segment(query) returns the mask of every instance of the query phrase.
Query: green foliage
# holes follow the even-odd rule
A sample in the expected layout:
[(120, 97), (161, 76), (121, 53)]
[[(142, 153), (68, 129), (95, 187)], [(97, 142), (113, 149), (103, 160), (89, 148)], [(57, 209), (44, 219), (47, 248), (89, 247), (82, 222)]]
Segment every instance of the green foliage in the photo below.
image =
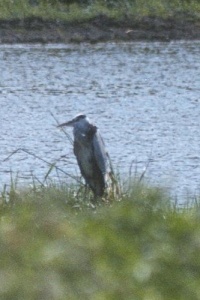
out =
[(200, 8), (200, 4), (199, 0), (128, 0), (124, 1), (118, 0), (47, 0), (19, 0), (15, 1), (11, 0), (0, 0), (0, 19), (7, 20), (23, 20), (29, 18), (40, 18), (44, 20), (57, 20), (70, 22), (83, 21), (87, 21), (98, 16), (103, 14), (110, 18), (117, 20), (125, 20), (135, 18), (141, 18), (145, 16), (156, 17), (180, 17), (182, 13), (186, 17), (197, 19), (199, 18)]
[(52, 299), (56, 300), (75, 299), (153, 299), (165, 300), (172, 299), (199, 299), (200, 289), (200, 218), (198, 201), (187, 209), (181, 209), (173, 206), (167, 194), (161, 188), (154, 188), (141, 184), (132, 184), (125, 193), (122, 192), (120, 199), (100, 201), (98, 206), (91, 205), (90, 194), (75, 186), (59, 185), (51, 184), (47, 186), (29, 188), (17, 191), (16, 185), (12, 183), (12, 189), (9, 193), (5, 188), (1, 198), (0, 229), (0, 299)]

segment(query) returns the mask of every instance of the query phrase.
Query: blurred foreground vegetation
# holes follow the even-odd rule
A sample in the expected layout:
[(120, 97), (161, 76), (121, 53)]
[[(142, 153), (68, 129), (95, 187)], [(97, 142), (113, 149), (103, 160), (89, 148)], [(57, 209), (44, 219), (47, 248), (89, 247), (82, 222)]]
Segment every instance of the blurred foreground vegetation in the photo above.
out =
[(116, 199), (112, 196), (97, 206), (92, 205), (88, 194), (74, 186), (50, 184), (46, 187), (36, 187), (25, 189), (19, 191), (13, 186), (9, 192), (2, 191), (0, 209), (0, 298), (5, 300), (10, 299), (76, 300), (83, 299), (99, 300), (110, 299), (116, 300), (129, 299), (167, 300), (172, 299), (200, 299), (200, 209), (197, 201), (181, 208), (172, 203), (168, 196), (159, 188), (150, 187), (141, 183), (132, 185)]
[(195, 19), (199, 19), (200, 15), (200, 0), (128, 0), (124, 1), (120, 0), (0, 0), (0, 20), (14, 20), (19, 19), (21, 20), (29, 18), (40, 18), (44, 20), (65, 21), (75, 22), (88, 21), (100, 15), (104, 15), (114, 20), (121, 21), (134, 18), (139, 19), (146, 16), (167, 18), (171, 17), (180, 18), (185, 18), (190, 20)]

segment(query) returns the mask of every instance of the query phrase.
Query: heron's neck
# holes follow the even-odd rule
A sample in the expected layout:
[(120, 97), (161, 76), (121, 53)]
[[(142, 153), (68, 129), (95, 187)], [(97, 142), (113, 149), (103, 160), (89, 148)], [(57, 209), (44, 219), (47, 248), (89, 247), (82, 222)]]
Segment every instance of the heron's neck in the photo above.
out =
[(96, 132), (97, 128), (91, 124), (87, 124), (89, 125), (87, 126), (74, 127), (74, 132), (73, 130), (75, 140), (76, 140), (83, 143), (89, 142), (93, 137)]

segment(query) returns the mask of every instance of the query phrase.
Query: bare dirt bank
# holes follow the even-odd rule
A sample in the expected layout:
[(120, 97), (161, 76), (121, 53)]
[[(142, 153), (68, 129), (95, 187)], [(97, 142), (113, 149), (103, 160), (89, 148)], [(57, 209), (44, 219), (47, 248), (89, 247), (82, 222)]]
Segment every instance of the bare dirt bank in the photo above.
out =
[(188, 40), (200, 40), (200, 21), (187, 21), (183, 18), (175, 19), (169, 19), (165, 20), (160, 18), (144, 18), (141, 20), (118, 21), (118, 22), (111, 20), (104, 16), (100, 16), (88, 22), (68, 23), (44, 21), (41, 19), (33, 19), (4, 21), (0, 21), (0, 43), (49, 43), (90, 42), (94, 43), (104, 41), (125, 41), (144, 40), (149, 41), (156, 40), (165, 41), (185, 39)]

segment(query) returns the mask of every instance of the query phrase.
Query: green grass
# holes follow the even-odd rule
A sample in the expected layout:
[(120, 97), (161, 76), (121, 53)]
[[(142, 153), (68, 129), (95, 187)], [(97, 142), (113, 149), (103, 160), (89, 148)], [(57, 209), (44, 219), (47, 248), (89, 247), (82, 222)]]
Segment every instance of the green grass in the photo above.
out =
[(134, 18), (139, 19), (146, 16), (160, 17), (164, 18), (173, 17), (177, 18), (184, 15), (184, 18), (195, 19), (199, 19), (200, 13), (200, 4), (199, 0), (125, 0), (127, 1), (101, 0), (85, 1), (85, 4), (80, 5), (80, 1), (38, 0), (36, 5), (31, 5), (31, 1), (27, 0), (0, 0), (0, 20), (9, 20), (18, 19), (23, 20), (29, 18), (40, 18), (44, 20), (56, 21), (77, 22), (87, 21), (100, 15), (104, 15), (110, 18), (118, 21), (121, 20), (125, 20)]
[(49, 184), (45, 187), (43, 186), (17, 190), (13, 183), (11, 190), (2, 192), (0, 210), (0, 299), (52, 299), (57, 300), (76, 299), (89, 299), (94, 300), (115, 299), (149, 299), (156, 300), (183, 299), (187, 300), (200, 299), (200, 212), (198, 202), (191, 204), (187, 207), (181, 208), (173, 204), (167, 194), (157, 187), (150, 187), (144, 184), (130, 184), (127, 189), (123, 188), (120, 197), (108, 199), (97, 206), (91, 205), (91, 195), (76, 186)]

